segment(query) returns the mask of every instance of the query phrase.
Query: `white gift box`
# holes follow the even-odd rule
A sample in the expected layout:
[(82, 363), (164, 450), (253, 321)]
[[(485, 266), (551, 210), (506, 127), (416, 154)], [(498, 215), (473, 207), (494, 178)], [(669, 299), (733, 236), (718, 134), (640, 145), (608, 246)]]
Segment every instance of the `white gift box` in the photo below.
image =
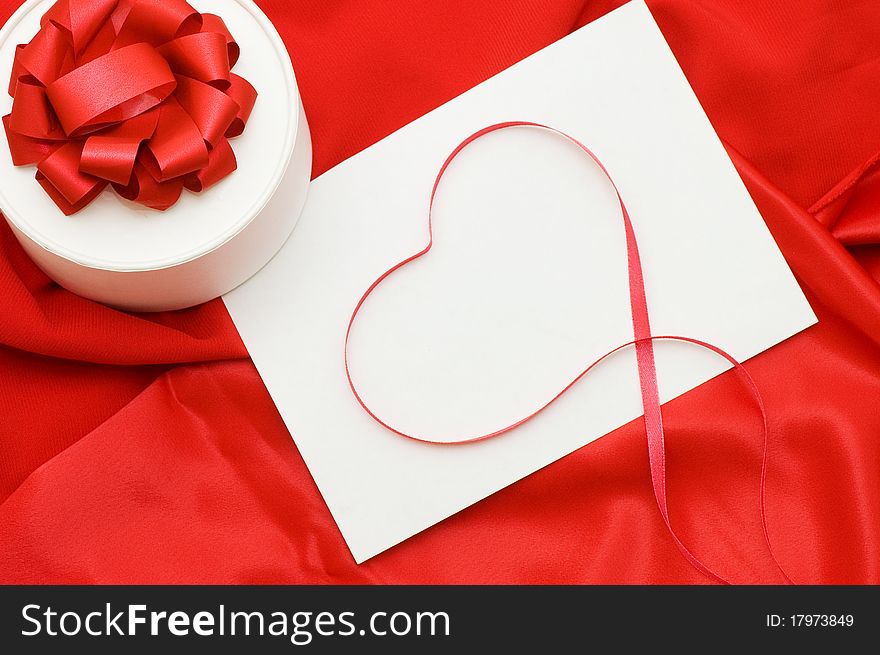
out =
[[(251, 0), (189, 0), (194, 9), (222, 16), (241, 48), (241, 57), (234, 69), (257, 89), (259, 97), (244, 134), (231, 141), (239, 169), (200, 195), (185, 191), (178, 203), (163, 213), (137, 205), (108, 190), (74, 216), (65, 216), (35, 180), (34, 166), (13, 167), (5, 132), (0, 129), (0, 208), (24, 249), (47, 274), (70, 291), (112, 306), (137, 311), (173, 310), (200, 304), (235, 288), (261, 269), (279, 250), (295, 226), (305, 200), (312, 164), (309, 132), (290, 58), (282, 41), (269, 20)], [(38, 31), (40, 18), (55, 0), (28, 0), (9, 20), (0, 32), (0, 79), (9, 79), (16, 44), (29, 42)], [(0, 114), (9, 114), (13, 100), (3, 93)]]

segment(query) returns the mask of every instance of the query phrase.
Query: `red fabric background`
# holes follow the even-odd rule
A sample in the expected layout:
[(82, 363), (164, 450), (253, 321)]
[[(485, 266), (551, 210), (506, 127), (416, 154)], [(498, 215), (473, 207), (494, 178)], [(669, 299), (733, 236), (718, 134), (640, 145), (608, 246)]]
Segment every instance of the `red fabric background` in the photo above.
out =
[[(56, 287), (27, 259), (4, 223), (0, 234), (0, 582), (201, 583), (454, 583), (707, 582), (679, 554), (666, 532), (652, 496), (643, 430), (637, 421), (359, 567), (355, 565), (220, 301), (175, 314), (131, 316), (86, 301)], [(767, 507), (771, 538), (785, 569), (800, 583), (880, 583), (880, 169), (871, 165), (880, 150), (880, 6), (876, 0), (652, 0), (650, 7), (822, 322), (746, 364), (763, 392), (773, 426)], [(372, 0), (261, 0), (291, 50), (313, 131), (316, 175), (493, 74), (622, 3), (617, 0), (408, 0), (405, 4)], [(718, 573), (738, 582), (778, 582), (760, 532), (757, 496), (760, 465), (759, 418), (734, 376), (723, 376), (667, 406), (671, 512), (687, 544)], [(0, 21), (7, 18), (18, 1), (0, 0)]]

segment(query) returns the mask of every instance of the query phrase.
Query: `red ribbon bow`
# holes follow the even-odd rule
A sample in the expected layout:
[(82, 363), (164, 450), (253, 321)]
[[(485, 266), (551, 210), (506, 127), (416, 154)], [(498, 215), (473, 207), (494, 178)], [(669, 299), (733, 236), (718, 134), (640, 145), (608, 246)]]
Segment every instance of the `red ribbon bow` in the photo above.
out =
[(220, 16), (199, 13), (184, 0), (60, 0), (41, 18), (41, 29), (29, 44), (17, 46), (9, 92), (14, 100), (11, 113), (2, 118), (15, 166), (37, 164), (37, 180), (63, 212), (69, 216), (90, 204), (110, 183), (122, 197), (160, 211), (176, 204), (184, 187), (198, 193), (232, 173), (238, 165), (228, 139), (242, 134), (258, 93), (245, 79), (231, 72), (241, 52)]

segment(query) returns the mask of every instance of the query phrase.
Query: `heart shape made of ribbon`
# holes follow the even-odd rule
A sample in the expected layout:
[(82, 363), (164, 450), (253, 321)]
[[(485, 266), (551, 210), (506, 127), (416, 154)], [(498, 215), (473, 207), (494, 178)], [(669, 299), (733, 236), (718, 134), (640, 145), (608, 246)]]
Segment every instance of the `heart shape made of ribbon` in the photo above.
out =
[[(744, 366), (724, 350), (702, 340), (683, 336), (653, 335), (651, 328), (641, 258), (634, 228), (624, 201), (610, 173), (595, 154), (581, 141), (555, 128), (529, 121), (508, 121), (488, 126), (469, 136), (456, 146), (441, 166), (432, 188), (428, 212), (428, 243), (424, 248), (390, 267), (368, 286), (351, 313), (345, 334), (343, 350), (344, 369), (350, 389), (360, 407), (376, 422), (390, 432), (413, 441), (440, 446), (458, 446), (498, 438), (533, 420), (563, 396), (599, 364), (620, 351), (631, 347), (635, 347), (647, 440), (649, 465), (655, 498), (663, 521), (675, 545), (691, 565), (712, 580), (724, 584), (729, 582), (695, 555), (678, 536), (671, 523), (668, 509), (665, 440), (654, 351), (654, 341), (669, 340), (692, 344), (708, 350), (728, 361), (744, 382), (762, 416), (763, 450), (760, 484), (760, 509), (763, 537), (773, 562), (781, 577), (787, 583), (793, 583), (776, 558), (769, 536), (765, 508), (769, 429), (766, 409), (757, 385)], [(349, 351), (352, 332), (363, 305), (377, 288), (388, 278), (429, 253), (434, 245), (433, 214), (434, 203), (444, 174), (453, 161), (466, 147), (487, 134), (511, 128), (535, 128), (548, 131), (574, 144), (593, 161), (613, 187), (618, 201), (625, 232), (630, 303), (634, 338), (616, 347), (585, 367), (578, 375), (548, 400), (517, 421), (488, 433), (440, 440), (410, 433), (394, 426), (370, 407), (359, 390), (350, 363)]]

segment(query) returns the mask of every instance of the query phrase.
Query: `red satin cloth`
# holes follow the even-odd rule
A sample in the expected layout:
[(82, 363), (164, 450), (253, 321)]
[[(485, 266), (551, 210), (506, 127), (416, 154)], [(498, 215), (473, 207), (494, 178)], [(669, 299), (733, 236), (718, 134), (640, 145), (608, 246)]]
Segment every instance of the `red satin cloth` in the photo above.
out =
[[(360, 566), (355, 565), (220, 302), (176, 314), (134, 316), (107, 309), (62, 291), (34, 267), (4, 226), (0, 230), (0, 344), (0, 580), (7, 582), (96, 582), (703, 583), (709, 581), (683, 558), (670, 538), (652, 495), (643, 421), (638, 420)], [(765, 400), (771, 429), (767, 498), (768, 529), (782, 567), (799, 583), (880, 583), (880, 172), (874, 164), (880, 151), (880, 4), (873, 2), (726, 0), (655, 0), (648, 3), (815, 310), (821, 323), (746, 363)], [(277, 25), (293, 55), (315, 142), (315, 173), (320, 173), (395, 129), (620, 3), (512, 0), (389, 3), (262, 0), (261, 5)], [(664, 406), (671, 523), (695, 555), (733, 582), (775, 582), (779, 579), (761, 536), (758, 496), (761, 452), (760, 415), (735, 375), (726, 375)]]
[(11, 113), (3, 118), (13, 162), (16, 166), (37, 165), (36, 179), (66, 216), (74, 214), (92, 202), (110, 183), (122, 197), (162, 211), (175, 204), (185, 188), (198, 193), (236, 170), (236, 159), (228, 140), (242, 133), (258, 93), (245, 79), (231, 72), (241, 51), (220, 16), (199, 13), (184, 0), (58, 0), (41, 18), (41, 28), (29, 43), (17, 46), (8, 92), (14, 99)]

